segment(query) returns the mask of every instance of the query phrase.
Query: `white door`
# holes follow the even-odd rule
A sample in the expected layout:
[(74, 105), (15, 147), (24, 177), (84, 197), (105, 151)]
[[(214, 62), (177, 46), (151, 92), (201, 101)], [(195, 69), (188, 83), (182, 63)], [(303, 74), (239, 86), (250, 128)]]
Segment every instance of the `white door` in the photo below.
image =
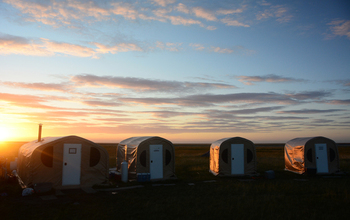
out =
[(150, 179), (162, 179), (163, 177), (163, 146), (161, 145), (150, 145)]
[(321, 143), (319, 144), (315, 144), (316, 158), (317, 173), (328, 173), (328, 161), (327, 146), (325, 143)]
[(231, 174), (244, 174), (244, 144), (231, 144)]
[(81, 144), (64, 144), (63, 165), (62, 181), (62, 185), (80, 185), (81, 165)]

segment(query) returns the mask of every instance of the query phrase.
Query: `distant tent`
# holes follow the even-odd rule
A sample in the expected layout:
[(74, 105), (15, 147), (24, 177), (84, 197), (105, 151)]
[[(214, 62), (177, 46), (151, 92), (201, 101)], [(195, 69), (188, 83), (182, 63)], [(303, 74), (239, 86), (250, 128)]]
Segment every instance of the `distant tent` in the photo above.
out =
[(232, 138), (226, 138), (218, 140), (212, 143), (210, 147), (210, 172), (215, 175), (231, 176), (232, 175), (255, 175), (257, 166), (256, 151), (254, 143), (249, 140), (239, 137), (234, 137)]
[(88, 187), (105, 182), (108, 178), (109, 166), (109, 158), (108, 153), (104, 148), (97, 144), (83, 138), (76, 136), (67, 136), (65, 137), (46, 137), (39, 142), (36, 140), (23, 145), (19, 150), (18, 157), (17, 175), (20, 183), (23, 188), (30, 187), (38, 183), (51, 183), (53, 188), (73, 188)]
[(136, 178), (136, 173), (150, 173), (150, 179), (167, 179), (175, 177), (175, 158), (174, 147), (172, 142), (160, 137), (152, 136), (154, 137), (132, 137), (124, 140), (120, 142), (117, 148), (117, 156), (116, 160), (117, 166), (117, 171), (121, 172), (121, 164), (125, 159), (128, 163), (128, 170), (130, 178)]
[(286, 143), (284, 148), (285, 162), (285, 170), (290, 171), (301, 174), (307, 172), (307, 169), (316, 169), (316, 174), (325, 174), (334, 173), (339, 171), (339, 159), (338, 150), (336, 144), (333, 140), (323, 137), (307, 137), (305, 138), (296, 138), (291, 140)]

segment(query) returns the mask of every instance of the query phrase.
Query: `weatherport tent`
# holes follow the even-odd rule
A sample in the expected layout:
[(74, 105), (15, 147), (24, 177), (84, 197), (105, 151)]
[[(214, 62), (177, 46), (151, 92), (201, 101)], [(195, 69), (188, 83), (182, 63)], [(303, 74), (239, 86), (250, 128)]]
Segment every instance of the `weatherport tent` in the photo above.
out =
[(23, 188), (30, 187), (36, 184), (52, 184), (52, 187), (57, 189), (90, 187), (96, 184), (100, 184), (106, 181), (109, 175), (109, 158), (108, 153), (104, 148), (97, 144), (83, 138), (76, 136), (66, 136), (64, 137), (47, 137), (40, 140), (42, 141), (33, 141), (23, 145), (19, 150), (18, 157), (17, 176), (20, 184)]
[(129, 178), (136, 178), (137, 174), (146, 173), (150, 173), (150, 180), (163, 179), (169, 179), (175, 177), (175, 161), (174, 146), (170, 141), (160, 137), (154, 136), (145, 136), (141, 137), (132, 137), (124, 140), (119, 143), (117, 149), (117, 156), (116, 161), (117, 167), (117, 171), (121, 171), (122, 167), (121, 165), (123, 161), (128, 161), (128, 174)]
[(256, 151), (255, 146), (253, 142), (244, 138), (238, 137), (233, 137), (231, 138), (226, 138), (218, 140), (212, 143), (210, 147), (210, 172), (215, 175), (227, 176), (252, 175), (256, 175), (257, 162), (256, 159)]
[(316, 171), (317, 174), (327, 174), (334, 173), (339, 171), (339, 159), (338, 150), (336, 144), (333, 140), (324, 137), (318, 136), (320, 137), (314, 137), (296, 138), (291, 140), (286, 143), (284, 148), (285, 162), (285, 170), (301, 174), (305, 173), (305, 172), (309, 173), (308, 168), (310, 171), (314, 169), (313, 174)]

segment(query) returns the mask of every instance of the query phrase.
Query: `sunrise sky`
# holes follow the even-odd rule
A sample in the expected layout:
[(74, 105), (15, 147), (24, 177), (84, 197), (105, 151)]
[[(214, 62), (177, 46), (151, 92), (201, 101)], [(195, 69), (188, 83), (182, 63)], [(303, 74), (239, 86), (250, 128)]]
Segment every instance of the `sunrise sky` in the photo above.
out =
[(21, 141), (31, 141), (37, 138), (38, 124), (43, 123), (43, 136), (57, 136), (76, 135), (98, 142), (117, 142), (133, 136), (157, 135), (176, 143), (187, 142), (210, 143), (221, 138), (239, 136), (258, 142), (285, 142), (296, 137), (315, 136), (324, 136), (339, 142), (350, 142), (350, 1), (322, 0), (277, 1), (177, 0), (116, 1), (112, 0), (0, 0), (0, 140)]

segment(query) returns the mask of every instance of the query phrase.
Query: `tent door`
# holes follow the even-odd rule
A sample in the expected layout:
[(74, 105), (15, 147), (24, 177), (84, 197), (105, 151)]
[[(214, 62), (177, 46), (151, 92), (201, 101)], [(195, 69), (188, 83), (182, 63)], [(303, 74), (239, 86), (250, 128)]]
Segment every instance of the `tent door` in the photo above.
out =
[(163, 177), (163, 146), (161, 145), (151, 145), (149, 146), (150, 150), (150, 179), (162, 179)]
[(62, 185), (80, 185), (81, 167), (81, 144), (64, 144), (63, 166), (62, 177)]
[(244, 144), (231, 144), (231, 174), (244, 174)]
[(328, 173), (328, 159), (327, 150), (327, 146), (325, 143), (321, 143), (319, 144), (315, 144), (316, 159), (317, 173)]

